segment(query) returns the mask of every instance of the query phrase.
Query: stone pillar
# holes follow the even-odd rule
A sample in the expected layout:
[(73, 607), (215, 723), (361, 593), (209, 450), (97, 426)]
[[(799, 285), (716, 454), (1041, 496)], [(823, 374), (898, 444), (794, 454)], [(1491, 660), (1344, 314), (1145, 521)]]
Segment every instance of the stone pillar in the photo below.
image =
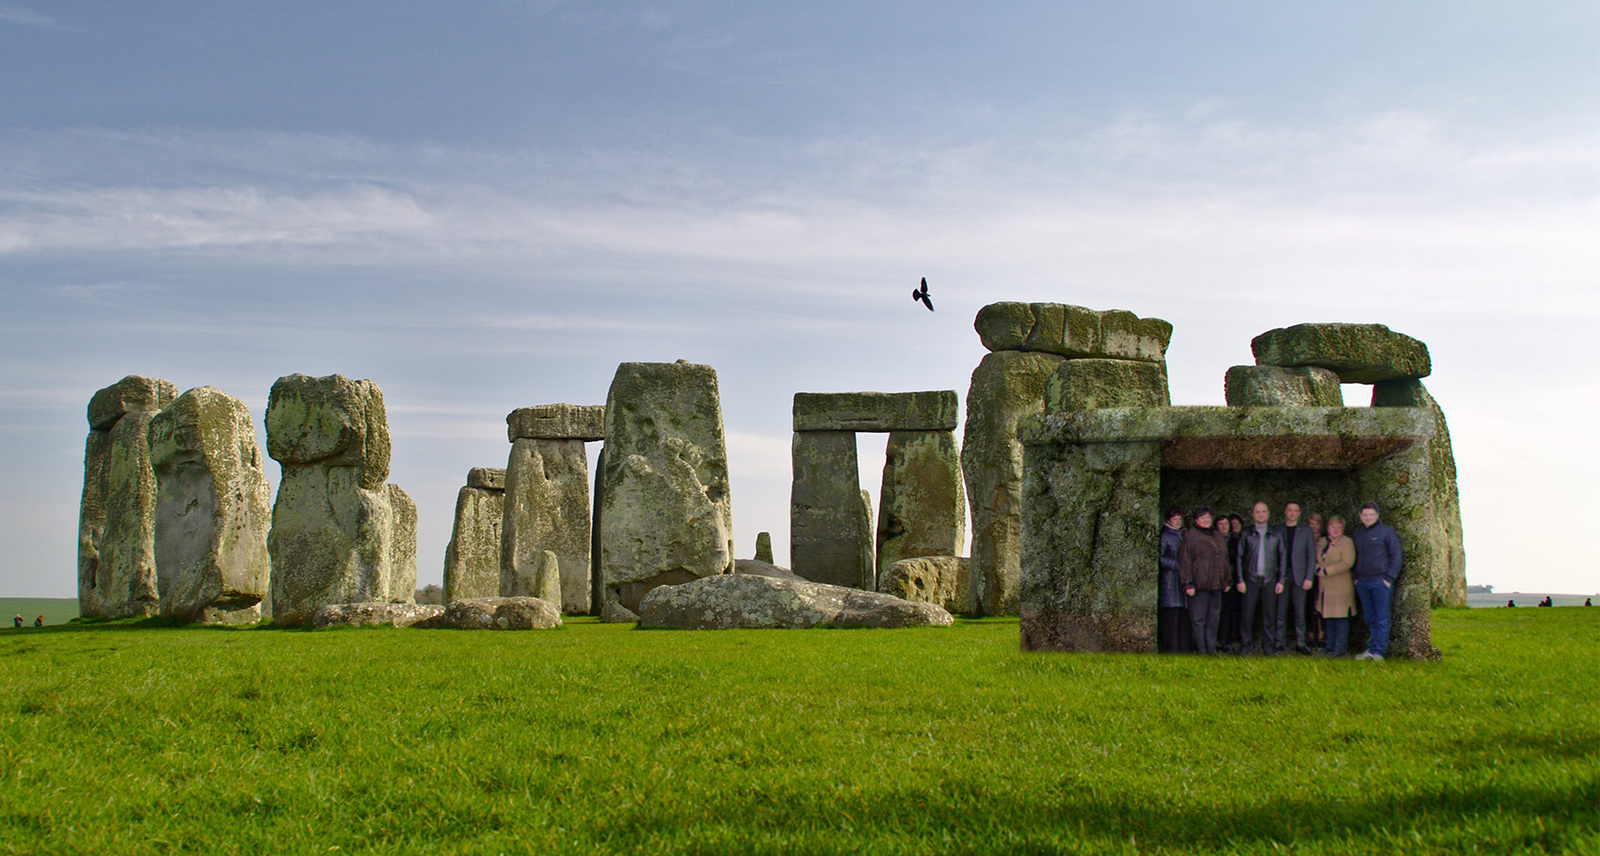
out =
[(965, 543), (965, 500), (959, 455), (953, 431), (891, 431), (888, 439), (880, 498), (876, 545), (877, 571), (868, 590), (876, 590), (876, 579), (902, 559), (932, 556), (957, 556)]
[(793, 572), (809, 581), (867, 589), (874, 575), (873, 527), (869, 516), (864, 518), (860, 506), (859, 468), (855, 433), (851, 431), (796, 431), (792, 437), (793, 478), (791, 490), (791, 532), (790, 563)]
[(755, 560), (769, 564), (773, 564), (774, 560), (771, 537), (769, 532), (764, 531), (757, 534), (755, 555), (754, 556)]
[(81, 497), (78, 560), (79, 613), (85, 617), (111, 618), (156, 615), (159, 602), (154, 536), (157, 483), (150, 463), (148, 428), (152, 416), (176, 399), (176, 389), (168, 380), (131, 375), (95, 393), (86, 409), (90, 430), (86, 444), (84, 485)]
[(604, 407), (557, 404), (518, 409), (507, 416), (508, 434), (512, 446), (505, 473), (505, 498), (498, 594), (504, 597), (535, 592), (542, 554), (547, 550), (558, 556), (562, 612), (582, 615), (592, 610), (590, 578), (592, 542), (589, 473), (585, 442), (604, 438)]
[(473, 468), (468, 472), (466, 485), (458, 494), (451, 540), (446, 548), (443, 586), (445, 602), (473, 598), (498, 596), (501, 559), (502, 526), (504, 510), (505, 470), (500, 468)]
[(394, 603), (414, 603), (417, 574), (417, 534), (418, 512), (414, 501), (397, 484), (386, 484), (392, 517), (393, 535), (387, 593), (383, 600)]
[(1419, 379), (1380, 381), (1373, 386), (1371, 407), (1417, 407), (1430, 412), (1435, 420), (1435, 432), (1427, 441), (1430, 474), (1428, 503), (1433, 519), (1429, 524), (1445, 557), (1435, 564), (1432, 591), (1433, 606), (1464, 606), (1466, 602), (1466, 569), (1456, 468), (1451, 440), (1444, 413)]
[[(1402, 567), (1392, 593), (1388, 657), (1405, 659), (1438, 659), (1439, 653), (1431, 644), (1430, 611), (1437, 579), (1448, 575), (1449, 539), (1433, 501), (1434, 482), (1431, 471), (1429, 442), (1418, 442), (1357, 472), (1358, 496), (1379, 505), (1380, 520), (1394, 529), (1402, 551)], [(1361, 526), (1355, 514), (1346, 521), (1351, 531)], [(1351, 635), (1366, 640), (1364, 624)]]
[(608, 620), (636, 620), (639, 602), (652, 588), (734, 571), (734, 553), (726, 450), (716, 373), (710, 366), (679, 363), (624, 363), (619, 366), (608, 393), (605, 415), (606, 464), (600, 475), (602, 486), (601, 574), (605, 600), (601, 616)]
[[(275, 622), (308, 623), (319, 608), (329, 604), (380, 602), (412, 603), (415, 595), (404, 580), (408, 551), (403, 543), (397, 553), (395, 495), (385, 483), (389, 469), (390, 444), (382, 393), (371, 380), (353, 380), (337, 375), (316, 378), (298, 374), (279, 378), (271, 389), (266, 417), (268, 454), (281, 464), (282, 478), (274, 505), (268, 543), (272, 566), (272, 611)], [(408, 527), (414, 539), (414, 506), (402, 502), (400, 526), (403, 541)], [(414, 586), (414, 540), (409, 550), (412, 586)]]
[(271, 510), (271, 493), (248, 407), (237, 398), (207, 386), (187, 391), (150, 421), (151, 464), (157, 481), (154, 540), (161, 615), (181, 620), (223, 624), (255, 623), (262, 618), (262, 601), (269, 596), (270, 564), (267, 541)]

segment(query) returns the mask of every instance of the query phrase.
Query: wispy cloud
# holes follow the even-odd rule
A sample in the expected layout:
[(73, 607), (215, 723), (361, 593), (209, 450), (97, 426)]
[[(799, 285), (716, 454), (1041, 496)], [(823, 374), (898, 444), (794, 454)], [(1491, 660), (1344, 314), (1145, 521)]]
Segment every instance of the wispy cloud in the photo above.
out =
[(57, 22), (51, 17), (11, 3), (0, 3), (0, 22), (7, 22), (33, 26), (53, 28), (58, 26)]

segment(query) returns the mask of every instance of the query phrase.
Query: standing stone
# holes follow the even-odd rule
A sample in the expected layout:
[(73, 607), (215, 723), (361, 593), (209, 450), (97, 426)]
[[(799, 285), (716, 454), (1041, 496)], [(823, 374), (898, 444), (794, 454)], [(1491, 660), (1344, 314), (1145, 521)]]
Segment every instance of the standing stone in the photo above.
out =
[(755, 556), (754, 557), (756, 561), (763, 562), (767, 564), (773, 564), (774, 560), (772, 548), (771, 536), (769, 532), (760, 532), (757, 536)]
[(793, 441), (793, 479), (791, 489), (791, 569), (801, 577), (815, 582), (865, 588), (874, 575), (874, 553), (872, 520), (862, 515), (856, 438), (853, 431), (795, 431)]
[(1047, 382), (1044, 409), (1046, 413), (1088, 409), (1171, 406), (1165, 362), (1086, 358), (1065, 360), (1058, 365)]
[(1421, 379), (1431, 374), (1431, 359), (1426, 345), (1417, 339), (1393, 331), (1381, 324), (1322, 323), (1297, 325), (1271, 330), (1256, 337), (1251, 344), (1257, 364), (1288, 367), (1315, 366), (1333, 370), (1343, 383), (1376, 383), (1389, 380)]
[(1059, 355), (1000, 351), (986, 355), (972, 374), (967, 401), (967, 415), (961, 458), (973, 528), (970, 568), (970, 579), (979, 612), (988, 615), (1017, 615), (1020, 557), (1021, 489), (1023, 478), (1023, 451), (1016, 435), (1019, 418), (1042, 412), (1048, 378), (1063, 359)]
[(605, 601), (602, 618), (627, 618), (613, 604), (634, 615), (642, 598), (653, 588), (734, 571), (734, 558), (726, 448), (716, 373), (710, 366), (679, 363), (624, 363), (619, 366), (608, 393), (605, 415), (605, 466), (600, 474), (603, 528), (601, 532), (601, 570)]
[(1428, 528), (1436, 534), (1437, 548), (1445, 558), (1435, 563), (1431, 597), (1433, 606), (1466, 606), (1466, 568), (1456, 468), (1451, 440), (1444, 413), (1420, 380), (1383, 381), (1374, 386), (1371, 407), (1418, 407), (1432, 412), (1436, 426), (1435, 432), (1426, 443), (1430, 462), (1428, 507), (1433, 518)]
[(1339, 376), (1330, 370), (1311, 366), (1292, 368), (1264, 366), (1235, 366), (1228, 369), (1225, 378), (1225, 397), (1228, 406), (1307, 406), (1340, 407), (1344, 405)]
[(561, 586), (562, 582), (561, 570), (559, 559), (553, 551), (544, 550), (536, 572), (532, 595), (559, 609), (562, 604)]
[(497, 468), (474, 468), (468, 472), (467, 483), (458, 494), (451, 539), (446, 548), (443, 585), (445, 602), (473, 598), (497, 596), (499, 592), (505, 471)]
[(513, 442), (506, 469), (506, 486), (503, 516), (500, 579), (497, 593), (501, 596), (532, 594), (540, 561), (547, 550), (558, 556), (564, 602), (558, 605), (566, 614), (583, 614), (590, 611), (591, 524), (588, 463), (583, 439), (549, 439), (519, 438)]
[(392, 516), (393, 536), (388, 589), (383, 600), (394, 603), (414, 603), (417, 574), (417, 530), (418, 512), (414, 502), (397, 484), (386, 484)]
[[(387, 485), (390, 445), (382, 393), (371, 380), (354, 381), (339, 375), (316, 378), (298, 374), (279, 378), (271, 389), (266, 417), (268, 454), (281, 464), (282, 477), (274, 506), (268, 544), (272, 565), (272, 609), (275, 622), (306, 623), (324, 605), (372, 602), (413, 602), (415, 589), (396, 579), (396, 563), (407, 564), (405, 545), (396, 550), (395, 496)], [(401, 529), (407, 529), (407, 507), (401, 507)], [(414, 505), (410, 508), (409, 528), (414, 539)], [(413, 585), (415, 546), (409, 552)]]
[(877, 576), (886, 573), (892, 565), (903, 559), (927, 556), (956, 556), (965, 542), (965, 500), (959, 454), (953, 431), (894, 431), (889, 434), (882, 483), (877, 534)]
[(223, 624), (254, 623), (262, 618), (262, 601), (269, 595), (270, 567), (267, 540), (271, 509), (271, 493), (248, 407), (237, 398), (208, 386), (186, 391), (150, 421), (151, 465), (158, 484), (155, 512), (154, 543), (161, 615), (181, 620)]
[(172, 402), (177, 392), (169, 381), (139, 376), (129, 376), (93, 395), (86, 411), (91, 429), (86, 442), (84, 482), (80, 507), (78, 570), (80, 614), (85, 617), (111, 618), (156, 615), (159, 601), (154, 539), (154, 526), (157, 483), (150, 465), (148, 425), (154, 413)]

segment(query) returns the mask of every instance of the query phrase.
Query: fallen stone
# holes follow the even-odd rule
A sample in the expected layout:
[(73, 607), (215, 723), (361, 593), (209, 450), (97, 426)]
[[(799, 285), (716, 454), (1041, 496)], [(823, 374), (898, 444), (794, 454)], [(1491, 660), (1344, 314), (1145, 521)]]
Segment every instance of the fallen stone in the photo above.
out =
[(901, 430), (954, 430), (959, 417), (959, 402), (955, 390), (898, 393), (864, 392), (828, 393), (796, 393), (793, 400), (793, 430), (797, 432), (823, 431), (886, 432)]
[(902, 559), (925, 556), (952, 556), (957, 554), (965, 542), (966, 504), (958, 449), (953, 431), (897, 431), (891, 433), (887, 442), (876, 537), (876, 573), (868, 589), (876, 589), (876, 578)]
[(183, 620), (237, 624), (261, 618), (260, 602), (270, 594), (270, 559), (266, 545), (271, 511), (271, 491), (248, 407), (237, 398), (208, 386), (187, 391), (151, 419), (149, 430), (151, 465), (157, 481), (154, 536), (160, 615)]
[(91, 430), (86, 449), (85, 478), (80, 514), (79, 569), (79, 599), (81, 616), (106, 618), (141, 617), (157, 615), (159, 600), (154, 538), (157, 483), (150, 461), (148, 427), (154, 414), (146, 411), (126, 412), (107, 430)]
[(1156, 362), (1163, 362), (1172, 331), (1171, 324), (1161, 319), (1143, 318), (1124, 310), (1097, 311), (1078, 306), (1050, 303), (1001, 302), (983, 307), (976, 317), (974, 326), (986, 348), (992, 351), (1013, 350), (1049, 353), (1071, 358), (1104, 358)]
[(584, 441), (575, 439), (521, 439), (514, 440), (506, 468), (503, 516), (499, 596), (535, 595), (543, 554), (548, 550), (558, 557), (562, 603), (557, 605), (567, 614), (587, 614), (591, 609), (591, 515), (587, 455)]
[(879, 591), (910, 601), (938, 604), (951, 613), (974, 613), (973, 593), (969, 577), (969, 562), (966, 557), (944, 557), (924, 557), (905, 559), (895, 563), (881, 576)]
[(1431, 359), (1426, 345), (1417, 339), (1395, 332), (1380, 324), (1318, 323), (1273, 329), (1252, 339), (1252, 349), (1257, 364), (1289, 367), (1314, 366), (1329, 369), (1337, 373), (1342, 383), (1374, 383), (1391, 380), (1418, 379), (1431, 374)]
[[(472, 486), (472, 474), (485, 470), (469, 470), (468, 485), (459, 491), (451, 537), (446, 549), (443, 587), (445, 601), (497, 596), (499, 591), (504, 494), (503, 490)], [(491, 470), (502, 474), (500, 481), (503, 486), (503, 470)]]
[(863, 513), (855, 433), (847, 431), (804, 431), (793, 434), (791, 499), (790, 560), (794, 573), (811, 581), (870, 589), (874, 575), (875, 550), (871, 512)]
[(352, 380), (337, 374), (318, 378), (297, 374), (279, 378), (271, 389), (266, 417), (268, 455), (283, 464), (355, 468), (359, 487), (368, 490), (381, 490), (389, 472), (390, 443), (382, 392), (371, 380)]
[(1058, 365), (1047, 382), (1044, 411), (1050, 413), (1072, 410), (1136, 407), (1162, 407), (1170, 405), (1166, 366), (1161, 362), (1087, 358), (1065, 360)]
[(459, 600), (447, 604), (440, 615), (416, 626), (440, 628), (495, 630), (529, 630), (557, 628), (563, 624), (559, 609), (543, 599), (532, 597), (496, 597)]
[(1311, 366), (1292, 368), (1273, 366), (1235, 366), (1228, 369), (1225, 379), (1226, 403), (1230, 406), (1288, 406), (1343, 407), (1343, 400), (1339, 377), (1330, 370)]
[(370, 603), (332, 604), (317, 609), (312, 619), (313, 626), (320, 628), (335, 626), (379, 626), (408, 627), (435, 620), (444, 613), (445, 607), (441, 605), (424, 604)]
[(163, 379), (130, 375), (112, 385), (97, 391), (91, 398), (87, 408), (87, 417), (92, 430), (109, 430), (124, 414), (138, 412), (155, 413), (168, 406), (177, 396), (176, 388), (171, 382)]
[(513, 442), (520, 439), (540, 439), (598, 441), (604, 439), (604, 426), (605, 408), (601, 406), (580, 406), (562, 403), (515, 409), (507, 417), (508, 439)]
[(766, 562), (758, 560), (738, 559), (735, 563), (734, 573), (768, 577), (778, 579), (797, 581), (805, 581), (805, 579), (785, 568)]
[(800, 629), (814, 627), (874, 627), (947, 626), (953, 623), (949, 612), (932, 603), (915, 603), (884, 594), (844, 587), (742, 574), (730, 574), (704, 578), (679, 585), (658, 587), (647, 594), (641, 606), (640, 627), (654, 628), (699, 629)]
[(506, 471), (504, 468), (480, 468), (469, 468), (466, 486), (471, 488), (494, 491), (504, 491)]
[(772, 548), (771, 535), (767, 532), (760, 532), (757, 536), (756, 549), (754, 558), (759, 561), (771, 564), (774, 560)]
[(1426, 443), (1430, 464), (1427, 502), (1419, 504), (1421, 520), (1414, 521), (1428, 532), (1432, 548), (1438, 557), (1433, 567), (1431, 606), (1465, 606), (1467, 578), (1456, 465), (1449, 430), (1442, 410), (1420, 380), (1383, 381), (1374, 385), (1371, 402), (1372, 408), (1411, 407), (1427, 410), (1433, 415), (1436, 429)]

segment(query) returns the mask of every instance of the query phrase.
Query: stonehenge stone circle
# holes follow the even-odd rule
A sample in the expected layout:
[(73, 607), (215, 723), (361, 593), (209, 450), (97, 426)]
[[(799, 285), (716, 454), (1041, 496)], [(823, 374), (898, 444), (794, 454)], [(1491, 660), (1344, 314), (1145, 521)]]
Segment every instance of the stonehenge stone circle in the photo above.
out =
[(954, 622), (948, 612), (936, 604), (911, 602), (889, 595), (852, 588), (745, 574), (731, 574), (704, 578), (677, 585), (657, 587), (644, 597), (640, 612), (640, 627), (711, 630), (720, 629), (800, 629), (814, 627), (873, 627), (948, 626)]
[(1316, 323), (1273, 329), (1254, 338), (1251, 345), (1257, 364), (1288, 367), (1313, 366), (1329, 369), (1337, 373), (1342, 383), (1373, 383), (1392, 380), (1420, 379), (1431, 374), (1431, 359), (1426, 345), (1417, 339), (1395, 332), (1380, 324)]
[(174, 384), (160, 379), (131, 375), (93, 394), (86, 411), (90, 427), (85, 450), (85, 474), (80, 507), (78, 558), (79, 614), (91, 618), (143, 617), (156, 615), (160, 606), (154, 541), (157, 482), (150, 463), (148, 427), (154, 414), (177, 398)]
[(790, 562), (793, 572), (807, 579), (828, 584), (866, 587), (874, 575), (875, 550), (873, 539), (873, 521), (860, 488), (856, 439), (854, 431), (798, 431), (793, 434), (792, 459)]
[(1046, 384), (1045, 412), (1050, 413), (1072, 410), (1132, 407), (1161, 407), (1170, 405), (1166, 366), (1164, 362), (1157, 362), (1114, 359), (1085, 358), (1064, 360), (1055, 369)]
[[(876, 544), (876, 567), (878, 576), (902, 559), (924, 556), (956, 556), (965, 544), (966, 504), (959, 453), (953, 431), (897, 430), (889, 433), (880, 497)], [(876, 591), (876, 585), (862, 587)]]
[(512, 446), (505, 473), (505, 497), (501, 538), (499, 595), (531, 594), (543, 551), (552, 551), (558, 556), (563, 603), (557, 604), (566, 614), (586, 614), (592, 610), (592, 541), (589, 472), (585, 442), (600, 439), (604, 421), (604, 407), (557, 404), (517, 409), (506, 417)]
[(1339, 377), (1332, 370), (1311, 366), (1289, 368), (1274, 366), (1259, 365), (1255, 366), (1235, 366), (1228, 369), (1225, 378), (1225, 399), (1228, 406), (1317, 406), (1340, 407), (1344, 406)]
[(681, 361), (674, 363), (621, 363), (608, 392), (604, 418), (605, 462), (600, 474), (600, 569), (604, 601), (601, 607), (603, 620), (628, 620), (650, 589), (734, 571), (734, 553), (727, 458), (717, 377), (713, 368)]
[(969, 560), (963, 557), (946, 556), (910, 558), (897, 562), (880, 576), (880, 592), (911, 601), (938, 604), (951, 613), (974, 613), (973, 590), (969, 580)]
[(758, 532), (754, 560), (772, 565), (774, 559), (770, 532)]
[(237, 398), (208, 386), (187, 391), (152, 418), (149, 427), (151, 465), (157, 481), (154, 536), (160, 615), (186, 621), (224, 624), (255, 623), (262, 618), (262, 602), (270, 594), (270, 561), (267, 542), (271, 511), (271, 493), (248, 407)]
[(1071, 358), (1102, 358), (1162, 362), (1172, 333), (1172, 324), (1160, 319), (1143, 318), (1124, 310), (1093, 310), (1083, 307), (1053, 303), (1000, 302), (984, 306), (977, 314), (974, 325), (985, 347), (993, 352), (1011, 350), (1049, 353)]
[[(387, 487), (390, 445), (382, 393), (371, 380), (352, 380), (339, 375), (316, 377), (295, 374), (279, 378), (271, 389), (266, 416), (268, 454), (281, 464), (282, 477), (273, 509), (268, 545), (271, 556), (271, 593), (273, 620), (282, 623), (308, 623), (324, 605), (372, 602), (411, 603), (414, 599), (415, 561), (415, 508), (401, 491)], [(410, 531), (410, 544), (397, 544), (397, 527), (402, 538)]]
[(504, 513), (505, 470), (497, 468), (474, 468), (469, 471), (466, 485), (458, 493), (451, 539), (446, 548), (443, 581), (444, 601), (498, 596), (501, 567), (502, 526)]

